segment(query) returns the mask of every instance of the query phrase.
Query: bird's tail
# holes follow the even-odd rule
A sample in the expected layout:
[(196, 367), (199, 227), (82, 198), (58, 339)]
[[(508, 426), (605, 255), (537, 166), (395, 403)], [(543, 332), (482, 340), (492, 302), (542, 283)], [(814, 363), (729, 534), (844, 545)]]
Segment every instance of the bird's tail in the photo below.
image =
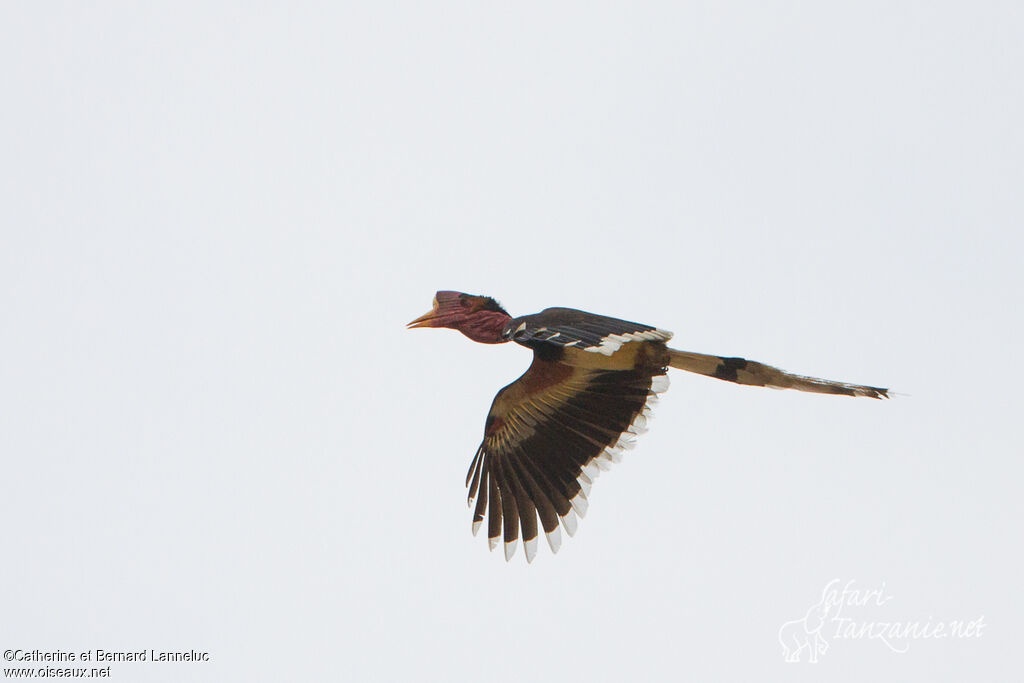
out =
[(796, 390), (819, 393), (869, 397), (878, 399), (889, 398), (888, 389), (847, 383), (797, 375), (758, 362), (734, 357), (730, 358), (669, 349), (671, 367), (744, 385)]

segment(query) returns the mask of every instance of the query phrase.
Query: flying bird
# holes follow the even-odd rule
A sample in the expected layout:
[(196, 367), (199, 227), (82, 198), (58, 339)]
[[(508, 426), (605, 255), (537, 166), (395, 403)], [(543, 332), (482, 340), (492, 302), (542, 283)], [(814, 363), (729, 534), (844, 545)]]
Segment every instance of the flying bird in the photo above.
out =
[(568, 308), (549, 308), (539, 313), (513, 318), (493, 298), (450, 291), (437, 291), (431, 311), (407, 324), (409, 328), (436, 327), (455, 329), (476, 342), (495, 344), (512, 341), (533, 350), (533, 362), (523, 375), (497, 393), (485, 422), (484, 437), (467, 473), (468, 501), (474, 508), (472, 531), (475, 536), (485, 521), (491, 551), (503, 540), (506, 561), (514, 555), (521, 531), (526, 559), (531, 563), (537, 551), (538, 518), (552, 552), (557, 552), (561, 543), (560, 524), (571, 537), (586, 512), (590, 488), (599, 473), (620, 460), (623, 451), (632, 447), (636, 436), (643, 433), (657, 396), (668, 388), (667, 368), (675, 368), (744, 385), (881, 399), (889, 397), (887, 389), (796, 375), (755, 361), (675, 350), (666, 346), (673, 333), (654, 327)]

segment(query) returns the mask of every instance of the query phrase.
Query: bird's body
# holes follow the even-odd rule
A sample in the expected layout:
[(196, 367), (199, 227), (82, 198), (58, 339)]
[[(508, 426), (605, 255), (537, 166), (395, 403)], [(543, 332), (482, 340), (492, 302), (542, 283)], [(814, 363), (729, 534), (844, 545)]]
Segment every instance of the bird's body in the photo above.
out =
[(566, 308), (550, 308), (536, 314), (512, 318), (493, 299), (449, 291), (438, 291), (431, 312), (410, 323), (410, 327), (450, 327), (481, 343), (515, 342), (533, 350), (534, 358), (526, 373), (497, 393), (486, 420), (484, 438), (466, 476), (471, 506), (475, 500), (473, 532), (477, 532), (486, 518), (490, 548), (504, 540), (506, 560), (512, 557), (521, 530), (527, 561), (532, 561), (536, 551), (539, 521), (553, 552), (560, 548), (560, 523), (571, 536), (576, 528), (576, 517), (585, 515), (590, 487), (599, 472), (620, 459), (622, 451), (632, 447), (635, 436), (643, 432), (656, 396), (668, 388), (667, 368), (677, 368), (741, 384), (875, 398), (888, 397), (885, 389), (794, 375), (754, 361), (679, 351), (666, 346), (673, 334), (651, 326)]

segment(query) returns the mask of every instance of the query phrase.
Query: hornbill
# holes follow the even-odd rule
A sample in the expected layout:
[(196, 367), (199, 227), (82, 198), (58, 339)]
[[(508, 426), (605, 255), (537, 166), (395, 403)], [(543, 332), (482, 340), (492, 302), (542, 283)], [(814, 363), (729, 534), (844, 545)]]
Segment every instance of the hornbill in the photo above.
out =
[(538, 517), (553, 553), (560, 548), (559, 520), (571, 537), (587, 509), (589, 489), (600, 471), (620, 460), (623, 450), (632, 448), (634, 436), (643, 433), (653, 404), (668, 385), (667, 369), (671, 367), (745, 385), (874, 398), (889, 398), (887, 389), (795, 375), (755, 361), (675, 350), (666, 346), (673, 333), (658, 328), (568, 308), (548, 308), (540, 313), (513, 318), (492, 298), (451, 291), (437, 291), (431, 311), (407, 324), (409, 328), (440, 327), (455, 329), (476, 342), (493, 344), (513, 341), (534, 350), (533, 362), (521, 377), (497, 393), (486, 420), (484, 438), (470, 466), (466, 481), (469, 505), (476, 501), (471, 529), (475, 536), (487, 515), (489, 547), (493, 551), (503, 536), (506, 561), (512, 558), (521, 529), (527, 562), (532, 562), (537, 549)]

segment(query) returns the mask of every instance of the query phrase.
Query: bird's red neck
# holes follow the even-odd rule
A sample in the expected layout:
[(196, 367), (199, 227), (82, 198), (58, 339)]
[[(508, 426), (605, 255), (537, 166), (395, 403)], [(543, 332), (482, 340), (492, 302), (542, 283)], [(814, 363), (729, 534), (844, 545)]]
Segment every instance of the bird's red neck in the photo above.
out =
[(460, 321), (453, 326), (473, 341), (492, 344), (501, 343), (509, 340), (501, 338), (503, 329), (512, 318), (507, 313), (500, 311), (478, 311), (464, 320)]

